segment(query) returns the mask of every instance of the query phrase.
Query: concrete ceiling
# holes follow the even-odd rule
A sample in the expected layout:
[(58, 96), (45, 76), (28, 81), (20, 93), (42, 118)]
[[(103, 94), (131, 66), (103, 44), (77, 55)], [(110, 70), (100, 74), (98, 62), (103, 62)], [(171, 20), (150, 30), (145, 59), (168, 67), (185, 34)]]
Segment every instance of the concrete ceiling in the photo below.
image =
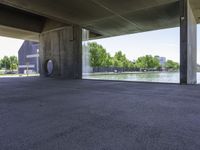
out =
[(190, 0), (191, 6), (193, 10), (193, 12), (195, 16), (197, 22), (200, 23), (200, 0)]
[[(120, 35), (125, 34), (142, 32), (152, 30), (167, 28), (179, 26), (179, 0), (55, 0), (57, 1), (49, 0), (36, 0), (32, 1), (24, 0), (0, 0), (1, 4), (10, 6), (28, 12), (47, 18), (62, 22), (68, 24), (78, 24), (85, 28), (105, 37)], [(200, 0), (191, 0), (192, 7), (194, 10), (195, 16), (198, 22), (200, 21)]]
[(18, 29), (6, 26), (4, 26), (0, 25), (0, 36), (10, 37), (19, 39), (23, 39), (33, 41), (38, 41), (39, 37), (39, 33), (29, 31), (25, 30)]

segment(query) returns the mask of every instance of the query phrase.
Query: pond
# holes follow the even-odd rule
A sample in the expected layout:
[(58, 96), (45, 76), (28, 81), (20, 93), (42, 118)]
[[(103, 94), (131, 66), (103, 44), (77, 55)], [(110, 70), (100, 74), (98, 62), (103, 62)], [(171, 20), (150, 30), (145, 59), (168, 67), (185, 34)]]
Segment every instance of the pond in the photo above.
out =
[[(106, 73), (102, 74), (98, 73), (93, 73), (86, 75), (83, 76), (84, 79), (90, 79), (107, 80), (114, 80), (131, 81), (136, 81), (151, 82), (155, 82), (172, 83), (179, 83), (180, 78), (179, 76), (179, 72), (147, 72), (143, 73), (144, 72), (140, 73)], [(200, 82), (200, 73), (197, 73), (197, 80), (199, 84)]]

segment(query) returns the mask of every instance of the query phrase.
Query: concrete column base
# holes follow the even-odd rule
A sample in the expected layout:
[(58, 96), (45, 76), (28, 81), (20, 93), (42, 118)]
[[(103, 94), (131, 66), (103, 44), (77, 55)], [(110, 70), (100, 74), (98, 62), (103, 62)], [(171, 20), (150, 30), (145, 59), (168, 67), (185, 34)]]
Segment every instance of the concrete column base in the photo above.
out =
[[(81, 79), (82, 77), (82, 29), (78, 26), (66, 26), (68, 27), (64, 27), (57, 29), (45, 32), (43, 32), (40, 36), (40, 72), (41, 76), (48, 76), (57, 78), (74, 79)], [(52, 59), (53, 63), (53, 72), (50, 74), (48, 74), (47, 67), (47, 61)]]

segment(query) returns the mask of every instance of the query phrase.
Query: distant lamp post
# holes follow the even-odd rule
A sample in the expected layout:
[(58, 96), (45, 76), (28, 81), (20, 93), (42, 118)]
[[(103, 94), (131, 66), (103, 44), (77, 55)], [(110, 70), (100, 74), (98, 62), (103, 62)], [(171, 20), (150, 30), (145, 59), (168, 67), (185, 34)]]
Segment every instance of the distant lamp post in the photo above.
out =
[(39, 49), (37, 49), (37, 58), (36, 56), (37, 60), (36, 64), (37, 66), (37, 73), (39, 73)]
[(27, 77), (29, 74), (29, 62), (26, 62), (26, 67), (27, 65), (26, 71)]

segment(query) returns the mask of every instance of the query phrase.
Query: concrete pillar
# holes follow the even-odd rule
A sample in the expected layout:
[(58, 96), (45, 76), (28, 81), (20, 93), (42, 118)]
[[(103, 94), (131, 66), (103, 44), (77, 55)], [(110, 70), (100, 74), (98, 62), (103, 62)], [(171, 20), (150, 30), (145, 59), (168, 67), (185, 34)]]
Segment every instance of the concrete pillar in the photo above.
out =
[(82, 29), (78, 26), (66, 26), (68, 27), (64, 27), (49, 31), (41, 33), (40, 38), (40, 72), (41, 76), (47, 76), (47, 72), (46, 68), (48, 59), (53, 61), (53, 72), (49, 76), (57, 78), (74, 79), (81, 79), (82, 77)]
[(83, 42), (82, 46), (83, 44), (82, 51), (82, 67), (83, 77), (88, 75), (88, 74), (92, 72), (92, 67), (90, 65), (90, 58), (89, 47), (88, 43), (89, 45), (89, 38), (90, 32), (88, 30), (84, 29), (81, 31), (83, 32), (82, 35), (82, 40), (83, 40), (82, 44)]
[(197, 24), (191, 8), (189, 0), (180, 0), (180, 83), (183, 84), (196, 84), (197, 82), (196, 68), (197, 64)]

